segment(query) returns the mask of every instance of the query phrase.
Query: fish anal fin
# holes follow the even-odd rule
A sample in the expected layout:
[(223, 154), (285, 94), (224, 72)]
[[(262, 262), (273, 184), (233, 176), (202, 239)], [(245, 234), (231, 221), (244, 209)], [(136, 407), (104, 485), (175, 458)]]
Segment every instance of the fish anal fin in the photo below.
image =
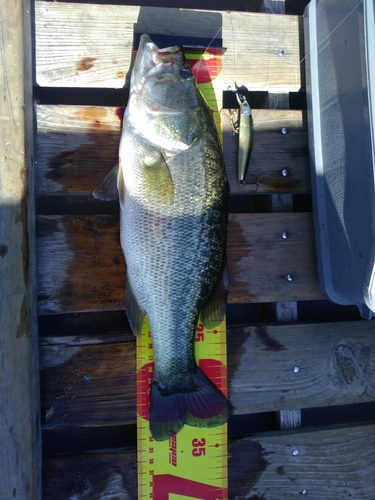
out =
[(126, 286), (126, 297), (125, 304), (128, 320), (134, 334), (138, 339), (141, 335), (145, 316), (145, 313), (138, 303), (135, 297), (129, 281), (127, 281)]
[(118, 196), (117, 183), (117, 179), (119, 167), (117, 163), (104, 178), (102, 182), (94, 189), (93, 194), (94, 198), (106, 201), (116, 200)]
[(193, 386), (190, 388), (183, 388), (166, 392), (159, 388), (159, 384), (154, 380), (151, 391), (150, 414), (150, 428), (153, 438), (159, 441), (165, 440), (169, 438), (171, 431), (176, 433), (183, 428), (185, 423), (192, 426), (209, 428), (221, 425), (227, 421), (231, 413), (231, 408), (226, 398), (214, 384), (205, 376), (201, 370), (197, 368)]
[(224, 266), (222, 271), (217, 281), (216, 285), (208, 299), (206, 301), (201, 309), (200, 320), (204, 325), (206, 329), (211, 330), (219, 326), (225, 317), (227, 299), (229, 287), (229, 272), (227, 266)]
[(174, 187), (170, 171), (165, 159), (159, 150), (156, 149), (148, 153), (143, 159), (143, 179), (145, 192), (149, 198), (151, 200), (159, 204), (166, 205), (171, 204), (174, 199)]

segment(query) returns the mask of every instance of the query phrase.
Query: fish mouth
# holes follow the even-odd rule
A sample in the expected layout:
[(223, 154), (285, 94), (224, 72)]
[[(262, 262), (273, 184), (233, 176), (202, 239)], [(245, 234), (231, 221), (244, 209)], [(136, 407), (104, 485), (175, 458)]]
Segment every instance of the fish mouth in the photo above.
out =
[(140, 39), (139, 45), (133, 71), (134, 80), (130, 85), (140, 91), (146, 79), (153, 75), (161, 74), (168, 71), (173, 63), (177, 55), (182, 52), (180, 46), (173, 46), (160, 49), (151, 39), (148, 34), (143, 34)]
[(143, 34), (140, 39), (138, 50), (134, 63), (130, 85), (130, 99), (136, 99), (151, 116), (163, 115), (168, 116), (180, 116), (190, 109), (195, 109), (198, 105), (197, 89), (193, 83), (194, 79), (189, 66), (184, 57), (182, 49), (178, 46), (172, 46), (160, 49), (147, 34)]
[(151, 39), (148, 34), (143, 34), (140, 39), (138, 51), (142, 54), (142, 52), (147, 51), (151, 54), (154, 64), (157, 64), (165, 62), (171, 62), (177, 53), (181, 52), (181, 48), (178, 46), (172, 46), (165, 48), (160, 49)]

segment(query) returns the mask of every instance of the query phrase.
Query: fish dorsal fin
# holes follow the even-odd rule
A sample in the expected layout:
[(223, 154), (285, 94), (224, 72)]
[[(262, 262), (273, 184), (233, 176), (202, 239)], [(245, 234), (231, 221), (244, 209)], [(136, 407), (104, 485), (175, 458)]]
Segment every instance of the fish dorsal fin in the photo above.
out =
[(165, 159), (159, 150), (155, 149), (144, 157), (143, 162), (144, 169), (143, 169), (145, 193), (149, 199), (159, 204), (166, 205), (173, 203), (174, 197), (174, 187), (170, 171)]
[(108, 201), (116, 200), (118, 196), (117, 183), (117, 177), (119, 168), (119, 164), (116, 164), (105, 177), (101, 183), (96, 187), (92, 194), (97, 199)]
[(140, 307), (135, 297), (129, 281), (127, 279), (126, 286), (126, 309), (128, 320), (134, 335), (138, 338), (141, 336), (145, 314), (145, 312)]
[(213, 291), (202, 307), (200, 317), (203, 323), (207, 329), (211, 330), (218, 327), (225, 317), (227, 297), (229, 288), (229, 272), (227, 266), (224, 266), (223, 270), (220, 275), (215, 287)]

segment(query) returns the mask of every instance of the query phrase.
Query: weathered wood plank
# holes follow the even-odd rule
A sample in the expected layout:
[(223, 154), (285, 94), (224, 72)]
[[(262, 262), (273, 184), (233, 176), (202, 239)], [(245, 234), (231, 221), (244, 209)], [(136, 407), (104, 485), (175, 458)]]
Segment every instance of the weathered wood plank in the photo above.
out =
[(43, 428), (53, 428), (66, 425), (73, 426), (102, 426), (127, 424), (135, 422), (136, 401), (135, 378), (135, 343), (132, 335), (113, 334), (98, 338), (82, 337), (63, 337), (45, 338), (40, 341), (40, 357), (42, 404), (44, 420)]
[[(297, 321), (298, 317), (297, 301), (282, 302), (276, 302), (274, 305), (277, 322), (292, 322)], [(277, 413), (277, 419), (281, 430), (301, 427), (301, 419), (302, 417), (300, 409), (287, 410), (279, 410)], [(272, 212), (276, 212), (293, 211), (293, 196), (290, 194), (281, 194), (273, 194), (271, 198)], [(282, 94), (272, 94), (272, 101), (276, 101), (275, 107), (277, 107), (277, 103), (281, 101), (285, 107), (289, 107), (288, 95), (284, 93)], [(283, 13), (285, 13), (285, 2), (275, 1), (271, 0), (269, 3), (269, 7), (274, 7), (277, 12), (280, 7), (283, 7)], [(285, 132), (288, 130), (285, 126), (282, 130)], [(288, 169), (283, 172), (285, 174), (289, 174)], [(284, 232), (284, 240), (287, 235)], [(286, 106), (283, 101), (287, 101)]]
[[(229, 397), (236, 415), (270, 411), (350, 404), (375, 401), (375, 323), (364, 321), (339, 323), (256, 326), (243, 329), (228, 330), (228, 379)], [(40, 340), (42, 404), (46, 418), (44, 428), (50, 429), (65, 426), (96, 426), (123, 425), (135, 422), (135, 344), (131, 334), (110, 334), (102, 336), (60, 337), (47, 337)]]
[(37, 226), (38, 301), (39, 313), (48, 314), (78, 311), (118, 309), (124, 309), (125, 269), (125, 264), (119, 241), (119, 225), (117, 216), (78, 217), (50, 216), (39, 216)]
[[(375, 444), (375, 425), (362, 425), (348, 428), (329, 428), (321, 430), (309, 430), (256, 435), (249, 439), (233, 440), (229, 442), (229, 499), (241, 500), (247, 498), (270, 500), (278, 499), (307, 497), (315, 500), (322, 499), (332, 500), (348, 498), (371, 500), (375, 497), (375, 456), (373, 452)], [(136, 474), (136, 450), (127, 450), (122, 452), (46, 458), (44, 462), (44, 500), (61, 500), (87, 494), (94, 499), (120, 498), (137, 499)]]
[(248, 413), (339, 405), (371, 401), (375, 399), (375, 322), (360, 321), (353, 323), (299, 324), (268, 326), (257, 326), (231, 331), (228, 340), (228, 382), (231, 401), (235, 412)]
[[(38, 305), (40, 314), (49, 314), (98, 310), (124, 309), (125, 265), (119, 241), (118, 216), (37, 216), (38, 283)], [(317, 279), (312, 221), (311, 214), (300, 213), (280, 214), (233, 214), (229, 216), (227, 253), (231, 283), (228, 300), (231, 303), (268, 302), (283, 300), (313, 300), (322, 298)], [(283, 231), (288, 233), (287, 240), (282, 238)], [(288, 281), (288, 275), (292, 275), (292, 281)]]
[(86, 497), (95, 500), (103, 500), (118, 499), (124, 500), (137, 499), (137, 460), (136, 449), (111, 453), (96, 453), (66, 457), (54, 457), (46, 458), (43, 463), (43, 500), (66, 500), (72, 498), (82, 499)]
[(118, 162), (118, 149), (120, 137), (122, 110), (118, 108), (95, 107), (85, 106), (48, 106), (38, 105), (36, 109), (38, 134), (36, 138), (36, 186), (37, 194), (90, 194), (114, 165)]
[(0, 58), (1, 62), (0, 81), (0, 295), (0, 395), (1, 402), (0, 421), (0, 497), (4, 499), (17, 498), (39, 499), (41, 495), (41, 451), (36, 302), (35, 230), (35, 211), (33, 197), (33, 118), (31, 32), (30, 2), (26, 0), (16, 0), (12, 2), (0, 2)]
[[(229, 295), (229, 302), (268, 302), (323, 299), (318, 283), (313, 230), (313, 223), (311, 214), (301, 213), (275, 213), (273, 214), (231, 214), (229, 219), (227, 253), (231, 285)], [(283, 239), (283, 232), (287, 237)]]
[(193, 37), (206, 37), (208, 42), (221, 35), (226, 52), (223, 58), (223, 84), (225, 89), (236, 81), (250, 89), (263, 90), (271, 89), (286, 90), (299, 90), (300, 84), (299, 26), (297, 16), (273, 16), (269, 14), (256, 14), (241, 12), (197, 11), (181, 9), (84, 4), (35, 1), (37, 81), (40, 86), (103, 87), (122, 87), (130, 64), (134, 30), (139, 33), (147, 33)]
[(364, 425), (359, 427), (332, 428), (321, 430), (313, 430), (289, 431), (285, 433), (255, 436), (251, 439), (232, 442), (229, 447), (229, 498), (239, 500), (247, 498), (270, 500), (289, 498), (306, 498), (332, 500), (350, 498), (372, 500), (375, 495), (375, 456), (373, 452), (375, 444), (375, 425)]
[[(38, 194), (90, 194), (117, 161), (121, 121), (121, 109), (115, 108), (80, 106), (52, 106), (38, 105), (37, 110), (38, 133), (36, 145), (36, 182)], [(224, 128), (223, 143), (226, 168), (232, 194), (267, 193), (281, 192), (302, 193), (310, 192), (309, 154), (308, 150), (307, 133), (302, 112), (286, 110), (254, 110), (255, 134), (254, 143), (248, 175), (248, 184), (242, 187), (237, 180), (237, 163), (238, 137), (233, 135), (228, 118), (228, 111), (223, 109), (222, 118)], [(286, 126), (288, 133), (282, 135), (281, 128)], [(287, 175), (281, 174), (285, 168)]]

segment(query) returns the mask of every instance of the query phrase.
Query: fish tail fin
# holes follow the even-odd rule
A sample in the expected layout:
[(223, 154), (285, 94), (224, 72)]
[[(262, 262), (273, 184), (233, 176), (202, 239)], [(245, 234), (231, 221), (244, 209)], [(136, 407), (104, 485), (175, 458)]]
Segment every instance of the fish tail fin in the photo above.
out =
[(201, 427), (213, 427), (221, 425), (227, 421), (231, 413), (231, 408), (226, 398), (220, 391), (203, 373), (198, 367), (194, 380), (194, 384), (190, 387), (183, 388), (174, 390), (175, 391), (161, 389), (157, 381), (153, 381), (151, 393), (150, 412), (150, 428), (153, 438), (157, 440), (165, 440), (169, 438), (171, 432), (177, 433), (186, 423), (192, 426)]

